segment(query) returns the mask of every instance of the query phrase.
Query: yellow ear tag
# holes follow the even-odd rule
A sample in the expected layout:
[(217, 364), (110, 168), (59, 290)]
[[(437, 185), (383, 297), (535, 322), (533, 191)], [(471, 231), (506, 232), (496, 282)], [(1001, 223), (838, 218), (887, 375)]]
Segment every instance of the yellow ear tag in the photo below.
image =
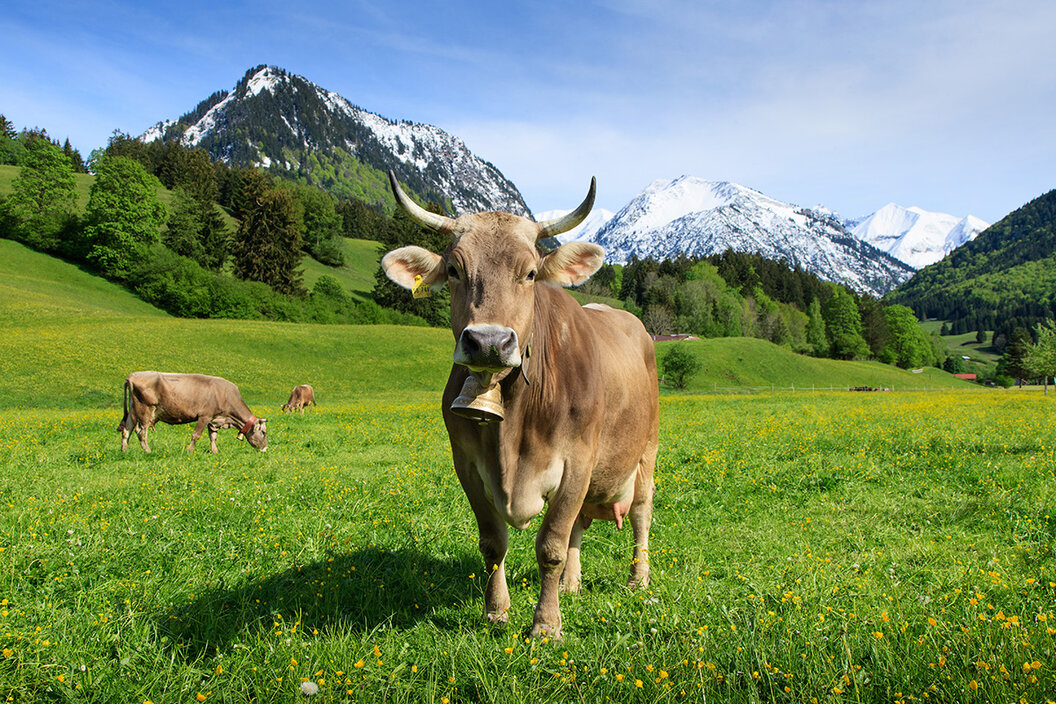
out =
[(426, 298), (431, 295), (431, 291), (430, 286), (426, 285), (421, 275), (416, 275), (412, 289), (412, 295), (414, 299)]

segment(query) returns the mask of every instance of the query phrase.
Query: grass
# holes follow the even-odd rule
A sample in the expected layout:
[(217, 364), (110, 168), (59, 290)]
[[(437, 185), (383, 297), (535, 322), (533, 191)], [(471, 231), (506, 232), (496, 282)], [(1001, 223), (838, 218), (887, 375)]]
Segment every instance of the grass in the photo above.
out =
[(851, 362), (807, 357), (795, 354), (769, 342), (753, 338), (717, 338), (713, 339), (657, 343), (657, 354), (661, 357), (670, 345), (687, 345), (701, 361), (702, 369), (689, 380), (688, 390), (696, 392), (766, 390), (843, 390), (864, 386), (894, 390), (922, 390), (942, 388), (969, 389), (975, 385), (929, 366), (918, 373), (875, 362)]
[(365, 297), (372, 291), (375, 283), (374, 275), (379, 266), (381, 257), (380, 244), (374, 241), (346, 238), (342, 238), (342, 250), (345, 256), (345, 265), (341, 267), (332, 267), (325, 265), (310, 257), (304, 257), (302, 271), (305, 287), (310, 289), (322, 275), (326, 274), (336, 278), (348, 292)]
[(1054, 407), (1038, 395), (980, 392), (949, 394), (665, 397), (650, 589), (634, 593), (623, 588), (631, 538), (608, 523), (592, 526), (584, 543), (585, 592), (562, 599), (566, 638), (561, 644), (525, 639), (538, 589), (531, 530), (512, 535), (509, 563), (512, 605), (507, 628), (481, 622), (482, 582), (474, 524), (452, 471), (436, 403), (420, 394), (405, 400), (341, 404), (271, 421), (271, 451), (263, 456), (222, 435), (220, 456), (183, 454), (188, 428), (160, 428), (151, 454), (118, 452), (115, 410), (0, 410), (0, 459), (9, 470), (0, 481), (1, 688), (18, 700), (131, 701), (292, 701), (303, 679), (320, 684), (320, 701), (678, 701), (686, 697), (724, 701), (980, 701), (1046, 701), (1056, 683), (1051, 651), (1056, 642)]
[[(483, 578), (474, 523), (453, 471), (438, 404), (451, 350), (450, 331), (172, 319), (142, 306), (124, 291), (77, 280), (78, 273), (11, 244), (0, 259), (0, 326), (0, 581), (0, 695), (11, 701), (292, 702), (303, 680), (319, 684), (319, 702), (759, 701), (792, 702), (1052, 701), (1056, 686), (1056, 404), (1039, 393), (1009, 390), (733, 395), (663, 394), (650, 589), (634, 592), (623, 587), (631, 554), (630, 533), (597, 521), (584, 536), (584, 593), (563, 596), (564, 642), (526, 640), (538, 589), (533, 530), (512, 533), (508, 566), (512, 605), (507, 627), (481, 621)], [(224, 430), (219, 455), (183, 453), (191, 428), (161, 425), (152, 437), (153, 454), (119, 452), (119, 382), (129, 370), (150, 367), (217, 372), (239, 383), (255, 412), (278, 407), (294, 382), (315, 384), (321, 405), (305, 414), (270, 414), (268, 454), (255, 453)], [(858, 365), (788, 368), (775, 347), (692, 344), (714, 364), (707, 378), (850, 380)]]

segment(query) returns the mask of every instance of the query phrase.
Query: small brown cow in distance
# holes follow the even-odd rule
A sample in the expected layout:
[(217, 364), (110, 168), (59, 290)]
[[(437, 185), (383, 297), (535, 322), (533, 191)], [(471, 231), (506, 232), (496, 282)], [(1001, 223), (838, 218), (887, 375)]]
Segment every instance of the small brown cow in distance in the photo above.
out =
[(315, 399), (313, 387), (311, 385), (303, 384), (297, 386), (292, 389), (289, 399), (282, 407), (282, 412), (291, 412), (295, 410), (300, 410), (302, 414), (305, 408), (310, 405), (315, 405)]
[(255, 449), (267, 451), (266, 420), (255, 417), (244, 401), (237, 386), (226, 379), (198, 374), (163, 373), (152, 371), (141, 371), (129, 374), (124, 385), (124, 416), (118, 428), (122, 435), (122, 451), (127, 453), (129, 435), (134, 430), (138, 434), (143, 450), (150, 453), (146, 434), (159, 421), (174, 425), (197, 422), (187, 452), (194, 452), (196, 442), (208, 428), (211, 452), (218, 453), (217, 440), (218, 430), (224, 428), (239, 428), (238, 439), (246, 439)]

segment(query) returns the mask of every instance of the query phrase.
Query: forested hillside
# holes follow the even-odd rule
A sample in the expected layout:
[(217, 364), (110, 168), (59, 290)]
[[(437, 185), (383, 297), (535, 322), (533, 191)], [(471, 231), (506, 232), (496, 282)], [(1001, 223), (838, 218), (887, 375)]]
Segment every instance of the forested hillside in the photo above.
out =
[(1016, 329), (1029, 330), (1043, 319), (1056, 317), (1056, 190), (1052, 190), (1019, 208), (937, 263), (921, 270), (909, 282), (885, 297), (886, 301), (908, 306), (921, 318), (936, 318), (948, 321), (952, 333), (956, 334), (980, 330), (993, 330), (995, 338), (1011, 339)]

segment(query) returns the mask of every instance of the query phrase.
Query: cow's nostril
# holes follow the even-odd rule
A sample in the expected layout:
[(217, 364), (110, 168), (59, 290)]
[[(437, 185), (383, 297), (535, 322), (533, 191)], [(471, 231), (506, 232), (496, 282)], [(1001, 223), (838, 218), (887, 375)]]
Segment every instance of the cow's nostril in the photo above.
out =
[(517, 336), (511, 329), (500, 342), (499, 347), (499, 351), (504, 359), (511, 357), (517, 350)]

